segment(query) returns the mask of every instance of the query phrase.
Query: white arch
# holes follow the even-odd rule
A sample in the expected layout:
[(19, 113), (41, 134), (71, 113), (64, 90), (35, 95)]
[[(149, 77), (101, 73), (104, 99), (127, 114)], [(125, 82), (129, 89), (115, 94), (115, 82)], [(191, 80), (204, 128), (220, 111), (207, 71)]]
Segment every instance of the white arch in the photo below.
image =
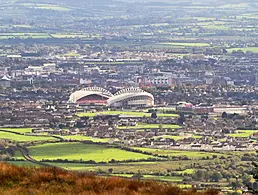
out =
[(88, 87), (83, 89), (82, 89), (78, 91), (76, 91), (70, 95), (69, 100), (69, 102), (74, 103), (75, 103), (80, 99), (87, 96), (92, 95), (99, 95), (106, 98), (109, 98), (113, 96), (113, 94), (105, 89), (98, 87)]

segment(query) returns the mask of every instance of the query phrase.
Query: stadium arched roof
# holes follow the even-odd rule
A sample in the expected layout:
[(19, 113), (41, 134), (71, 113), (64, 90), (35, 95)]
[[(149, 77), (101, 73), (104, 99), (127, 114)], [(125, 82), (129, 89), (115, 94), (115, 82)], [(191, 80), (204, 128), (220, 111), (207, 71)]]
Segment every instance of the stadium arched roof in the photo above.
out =
[(83, 89), (82, 89), (78, 91), (76, 91), (70, 95), (69, 102), (75, 103), (80, 99), (87, 96), (92, 95), (97, 95), (107, 98), (109, 98), (113, 96), (113, 94), (105, 89), (98, 87), (88, 87)]
[(114, 96), (109, 98), (108, 100), (108, 104), (111, 105), (117, 102), (118, 102), (131, 98), (136, 97), (140, 97), (145, 96), (153, 100), (154, 100), (154, 99), (153, 95), (139, 88), (127, 88), (117, 92)]

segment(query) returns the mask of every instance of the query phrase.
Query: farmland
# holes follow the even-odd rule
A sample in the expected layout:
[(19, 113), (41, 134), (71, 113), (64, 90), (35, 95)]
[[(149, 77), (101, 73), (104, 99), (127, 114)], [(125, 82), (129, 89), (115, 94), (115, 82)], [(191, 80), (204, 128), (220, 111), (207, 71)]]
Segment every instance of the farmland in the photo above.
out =
[(12, 132), (21, 133), (22, 134), (27, 133), (31, 133), (32, 132), (32, 128), (0, 128), (0, 130), (6, 130)]
[(253, 134), (258, 132), (258, 130), (238, 130), (237, 133), (233, 134), (229, 134), (229, 136), (234, 137), (249, 137)]
[(13, 134), (15, 133), (0, 132), (0, 138), (3, 139), (13, 140), (14, 141), (21, 142), (38, 141), (44, 141), (51, 140), (55, 140), (55, 138), (46, 136), (35, 136), (23, 135)]
[[(120, 149), (115, 148), (111, 148), (99, 145), (90, 145), (78, 143), (57, 143), (55, 144), (47, 144), (39, 145), (32, 147), (29, 148), (29, 149), (31, 156), (37, 160), (47, 159), (52, 160), (56, 159), (79, 160), (92, 160), (97, 162), (106, 161), (104, 162), (109, 161), (113, 159), (120, 161), (122, 160), (135, 159), (135, 160), (140, 159), (154, 158), (153, 156), (136, 153), (124, 151)], [(58, 155), (56, 155), (56, 151), (58, 151)]]

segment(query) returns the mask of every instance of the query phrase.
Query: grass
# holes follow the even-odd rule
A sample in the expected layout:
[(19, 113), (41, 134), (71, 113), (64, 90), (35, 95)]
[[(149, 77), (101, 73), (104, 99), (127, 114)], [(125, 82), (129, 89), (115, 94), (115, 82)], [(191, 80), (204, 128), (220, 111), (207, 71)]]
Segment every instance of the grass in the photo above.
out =
[(79, 135), (76, 135), (72, 136), (58, 136), (64, 139), (76, 140), (83, 141), (87, 141), (100, 142), (105, 143), (109, 141), (111, 139), (107, 138), (96, 138), (87, 136)]
[(85, 161), (89, 160), (93, 160), (97, 162), (106, 161), (110, 161), (111, 159), (120, 160), (118, 161), (125, 160), (133, 159), (136, 160), (141, 159), (154, 158), (153, 156), (141, 154), (139, 153), (130, 152), (115, 148), (110, 148), (105, 146), (89, 144), (75, 143), (55, 143), (53, 144), (47, 144), (34, 146), (29, 148), (29, 153), (30, 151), (31, 156), (37, 160), (48, 159), (53, 160), (58, 159), (77, 160), (81, 160), (81, 159)]
[[(176, 182), (181, 182), (183, 178), (182, 177), (170, 176), (164, 176), (148, 175), (143, 175), (143, 179), (159, 180), (160, 181)], [(128, 177), (129, 178), (133, 176), (133, 174), (112, 174), (112, 176), (124, 177)]]
[(255, 52), (253, 53), (258, 53), (258, 47), (247, 47), (243, 48), (231, 48), (226, 50), (230, 53), (233, 53), (231, 52), (236, 51), (240, 50), (246, 53), (248, 51)]
[(207, 43), (198, 43), (184, 42), (186, 43), (182, 42), (168, 42), (166, 43), (159, 43), (160, 45), (171, 46), (177, 46), (192, 47), (206, 47), (211, 46)]
[[(81, 113), (76, 114), (80, 117), (86, 116), (90, 117), (93, 117), (97, 115), (124, 115), (140, 117), (150, 117), (151, 115), (151, 113), (142, 112), (132, 111), (102, 111), (104, 112), (100, 112), (88, 113), (90, 112), (82, 113)], [(157, 116), (160, 117), (176, 117), (179, 115), (175, 114), (158, 113), (157, 112)]]
[(168, 176), (164, 176), (148, 175), (144, 175), (144, 179), (158, 180), (160, 181), (175, 182), (180, 182), (184, 179), (182, 177)]
[(234, 137), (250, 137), (253, 133), (257, 133), (258, 131), (258, 130), (237, 130), (239, 131), (235, 131), (238, 133), (230, 134), (229, 135), (229, 136)]
[(183, 171), (177, 171), (178, 174), (183, 174), (181, 175), (186, 174), (190, 174), (188, 175), (195, 173), (196, 170), (194, 169), (187, 169)]
[(31, 133), (32, 132), (32, 128), (0, 128), (0, 130), (7, 130), (12, 132), (23, 133)]
[(199, 159), (203, 157), (212, 157), (214, 155), (221, 156), (224, 154), (209, 152), (204, 152), (190, 151), (172, 150), (161, 149), (145, 148), (134, 147), (134, 149), (137, 149), (143, 151), (149, 152), (153, 154), (164, 155), (171, 157), (174, 156), (180, 157), (181, 156), (185, 156), (192, 159)]
[(38, 141), (53, 140), (56, 138), (44, 136), (33, 136), (19, 135), (11, 133), (4, 132), (0, 132), (0, 139), (6, 139), (15, 141), (20, 142)]
[[(135, 126), (121, 126), (117, 128), (122, 129), (137, 129), (135, 128), (140, 129), (158, 129), (160, 128), (160, 124), (138, 124)], [(182, 126), (171, 124), (161, 124), (161, 128), (165, 129), (169, 128), (174, 129), (179, 128)]]

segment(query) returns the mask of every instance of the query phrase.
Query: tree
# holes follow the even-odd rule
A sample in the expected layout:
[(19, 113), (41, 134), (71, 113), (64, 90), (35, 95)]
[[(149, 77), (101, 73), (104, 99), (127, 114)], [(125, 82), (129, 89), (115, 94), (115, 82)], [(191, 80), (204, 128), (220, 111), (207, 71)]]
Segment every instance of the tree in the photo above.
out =
[(219, 172), (213, 172), (211, 176), (211, 180), (217, 182), (218, 182), (223, 178), (221, 173)]
[(157, 117), (157, 113), (156, 112), (152, 112), (151, 117), (151, 118), (156, 119)]
[(109, 174), (112, 174), (113, 173), (113, 169), (111, 168), (108, 169)]
[(254, 162), (252, 162), (253, 166), (254, 166), (254, 170), (253, 177), (255, 181), (256, 182), (254, 182), (252, 187), (249, 186), (251, 185), (247, 186), (249, 190), (252, 194), (258, 194), (258, 187), (257, 189), (258, 186), (256, 185), (258, 180), (258, 164)]
[(225, 112), (222, 113), (222, 118), (227, 118), (228, 116), (229, 115)]

